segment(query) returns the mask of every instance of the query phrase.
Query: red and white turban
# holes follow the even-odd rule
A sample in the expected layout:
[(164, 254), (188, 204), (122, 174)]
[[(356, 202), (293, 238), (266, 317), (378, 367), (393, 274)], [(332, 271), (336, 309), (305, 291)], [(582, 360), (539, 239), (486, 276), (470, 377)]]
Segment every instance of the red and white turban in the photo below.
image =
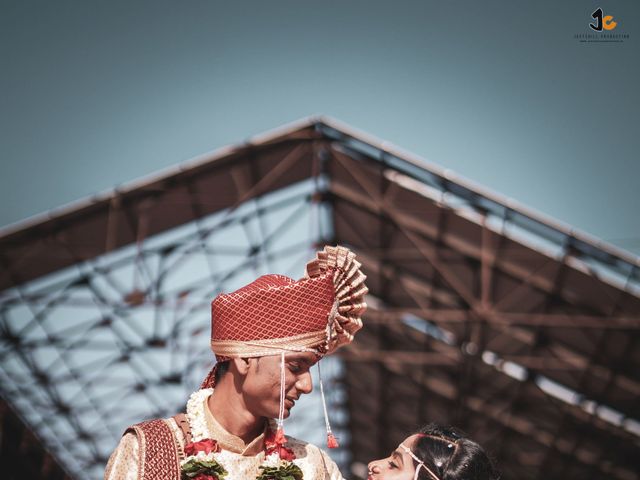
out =
[(363, 297), (368, 291), (364, 282), (366, 277), (360, 270), (361, 264), (355, 260), (355, 254), (345, 247), (327, 247), (317, 253), (316, 259), (307, 264), (305, 277), (297, 281), (282, 275), (265, 275), (232, 293), (218, 295), (212, 302), (212, 324), (211, 347), (218, 361), (241, 357), (256, 357), (278, 354), (284, 351), (306, 351), (313, 350), (320, 354), (332, 353), (338, 347), (351, 342), (355, 333), (362, 327), (361, 317), (367, 308)]
[[(284, 356), (286, 352), (312, 351), (319, 355), (331, 354), (338, 347), (352, 342), (355, 334), (362, 326), (361, 316), (366, 310), (364, 297), (368, 290), (364, 282), (366, 277), (360, 270), (361, 264), (355, 260), (355, 254), (342, 246), (328, 247), (317, 253), (315, 259), (307, 264), (305, 277), (297, 281), (282, 275), (265, 275), (232, 293), (219, 295), (212, 301), (212, 324), (211, 347), (219, 362), (235, 358), (247, 358), (281, 354), (280, 410), (276, 438), (278, 444), (286, 443), (283, 427), (284, 401)], [(329, 449), (339, 445), (331, 430), (320, 373), (318, 369)], [(217, 363), (203, 382), (202, 388), (215, 386)]]

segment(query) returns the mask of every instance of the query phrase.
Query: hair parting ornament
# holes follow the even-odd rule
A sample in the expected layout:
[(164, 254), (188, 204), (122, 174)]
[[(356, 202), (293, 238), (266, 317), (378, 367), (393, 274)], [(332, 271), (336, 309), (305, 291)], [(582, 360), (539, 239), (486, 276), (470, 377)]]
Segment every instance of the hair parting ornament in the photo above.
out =
[(402, 443), (400, 443), (400, 447), (408, 454), (412, 457), (414, 461), (418, 464), (415, 470), (415, 474), (414, 475), (413, 480), (417, 480), (419, 473), (421, 468), (424, 468), (431, 477), (435, 480), (440, 480), (440, 478), (430, 469), (425, 465), (423, 461), (418, 458), (411, 450), (411, 449), (406, 446)]

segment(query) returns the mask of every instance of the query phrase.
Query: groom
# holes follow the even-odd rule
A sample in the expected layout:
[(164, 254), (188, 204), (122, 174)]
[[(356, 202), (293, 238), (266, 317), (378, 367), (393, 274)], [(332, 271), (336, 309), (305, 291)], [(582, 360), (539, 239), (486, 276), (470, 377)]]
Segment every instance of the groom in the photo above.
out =
[[(211, 347), (218, 360), (201, 387), (188, 401), (186, 413), (171, 418), (147, 421), (129, 428), (108, 461), (104, 480), (176, 480), (191, 478), (196, 480), (275, 479), (287, 477), (306, 480), (343, 479), (335, 463), (318, 447), (284, 435), (284, 421), (301, 395), (312, 391), (310, 368), (341, 345), (349, 343), (362, 325), (361, 316), (366, 308), (363, 298), (367, 291), (359, 263), (347, 248), (326, 246), (308, 266), (305, 278), (296, 281), (281, 275), (266, 275), (232, 293), (219, 295), (212, 303), (212, 332)], [(338, 444), (331, 431), (325, 408), (328, 446), (333, 449)]]

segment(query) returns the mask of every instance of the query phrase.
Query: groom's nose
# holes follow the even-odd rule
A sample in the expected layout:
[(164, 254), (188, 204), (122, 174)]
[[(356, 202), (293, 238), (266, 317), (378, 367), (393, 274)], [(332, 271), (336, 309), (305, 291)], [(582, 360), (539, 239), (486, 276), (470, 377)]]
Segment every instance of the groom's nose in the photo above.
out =
[(295, 385), (298, 390), (304, 394), (310, 393), (313, 389), (313, 383), (312, 378), (310, 372), (305, 372), (298, 377)]

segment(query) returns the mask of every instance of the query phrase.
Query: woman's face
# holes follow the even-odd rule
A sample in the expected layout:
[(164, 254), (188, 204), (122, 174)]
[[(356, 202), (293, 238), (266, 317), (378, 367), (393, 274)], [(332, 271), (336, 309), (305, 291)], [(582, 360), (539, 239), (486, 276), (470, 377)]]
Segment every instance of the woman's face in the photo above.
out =
[[(371, 461), (368, 465), (368, 480), (412, 480), (415, 472), (414, 462), (411, 456), (402, 448), (398, 446), (389, 457), (383, 459)], [(407, 437), (402, 443), (412, 451), (418, 435), (417, 434)]]

